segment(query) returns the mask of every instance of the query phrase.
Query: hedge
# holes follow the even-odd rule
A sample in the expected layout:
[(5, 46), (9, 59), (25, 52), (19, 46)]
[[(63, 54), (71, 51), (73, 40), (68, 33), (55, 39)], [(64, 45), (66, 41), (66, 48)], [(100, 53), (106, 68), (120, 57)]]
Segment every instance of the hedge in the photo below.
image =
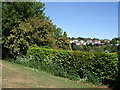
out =
[(116, 77), (118, 73), (118, 66), (117, 68), (118, 61), (118, 57), (117, 53), (107, 53), (103, 52), (99, 53), (93, 53), (77, 51), (71, 51), (61, 50), (57, 50), (41, 48), (35, 48), (33, 47), (28, 49), (27, 54), (28, 56), (32, 56), (33, 60), (37, 62), (38, 63), (44, 63), (50, 65), (48, 64), (52, 64), (56, 63), (59, 64), (59, 65), (64, 67), (64, 69), (68, 70), (66, 71), (74, 70), (76, 74), (77, 72), (81, 78), (83, 77), (90, 72), (91, 73), (97, 77), (98, 78), (102, 80), (105, 79), (115, 80)]

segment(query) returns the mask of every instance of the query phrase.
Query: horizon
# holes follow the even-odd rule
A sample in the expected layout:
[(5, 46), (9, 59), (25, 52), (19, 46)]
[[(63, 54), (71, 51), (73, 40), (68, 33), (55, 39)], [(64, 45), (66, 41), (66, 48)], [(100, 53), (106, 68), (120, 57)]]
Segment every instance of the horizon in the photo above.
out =
[[(107, 38), (103, 39), (94, 37), (95, 38), (85, 37), (80, 37), (83, 38), (87, 39), (88, 38), (92, 39), (96, 38), (94, 39), (105, 40), (111, 40), (115, 38), (120, 38), (120, 37), (114, 37), (111, 39), (105, 39)], [(71, 38), (76, 38), (77, 39), (79, 37), (68, 37)]]
[[(108, 38), (101, 38), (103, 39), (94, 37), (93, 38), (87, 37), (80, 37), (83, 38), (87, 38), (85, 39), (89, 38), (92, 39), (97, 38), (95, 39), (104, 40)], [(120, 38), (120, 37), (114, 37), (110, 39), (107, 40), (111, 40), (115, 38)], [(76, 37), (68, 37), (71, 38), (78, 38), (80, 36)]]

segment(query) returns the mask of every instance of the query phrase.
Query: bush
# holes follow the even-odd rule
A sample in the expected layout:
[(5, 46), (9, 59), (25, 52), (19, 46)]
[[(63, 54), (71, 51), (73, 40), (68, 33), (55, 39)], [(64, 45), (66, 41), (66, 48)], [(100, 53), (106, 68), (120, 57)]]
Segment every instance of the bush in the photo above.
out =
[[(36, 62), (43, 63), (47, 65), (57, 64), (59, 66), (63, 66), (66, 71), (66, 72), (71, 74), (72, 75), (78, 75), (82, 78), (88, 77), (89, 79), (88, 72), (88, 70), (91, 74), (92, 72), (92, 75), (97, 77), (97, 78), (101, 80), (108, 79), (114, 80), (117, 75), (118, 71), (117, 65), (118, 61), (118, 57), (116, 53), (104, 53), (106, 52), (100, 53), (91, 53), (87, 52), (73, 51), (57, 50), (41, 48), (29, 48), (27, 52), (28, 57), (30, 55), (34, 56), (33, 57), (33, 60), (36, 60)], [(64, 75), (65, 76), (63, 77), (68, 77), (66, 76)], [(72, 70), (72, 72), (69, 71)], [(65, 73), (61, 73), (63, 74)], [(63, 75), (60, 75), (62, 76), (63, 76)]]
[(99, 78), (89, 71), (88, 72), (84, 74), (85, 81), (89, 83), (100, 85), (101, 85), (102, 82), (100, 78)]
[(16, 59), (12, 59), (8, 58), (7, 60), (9, 60), (11, 62), (24, 65), (32, 68), (40, 70), (45, 71), (54, 75), (67, 78), (71, 80), (79, 80), (79, 76), (73, 73), (75, 71), (73, 70), (67, 71), (64, 67), (56, 63), (48, 63), (50, 64), (46, 63), (42, 63), (44, 62), (40, 63), (39, 60), (39, 58), (35, 59), (37, 60), (33, 59), (33, 57), (31, 55), (29, 56), (17, 56)]

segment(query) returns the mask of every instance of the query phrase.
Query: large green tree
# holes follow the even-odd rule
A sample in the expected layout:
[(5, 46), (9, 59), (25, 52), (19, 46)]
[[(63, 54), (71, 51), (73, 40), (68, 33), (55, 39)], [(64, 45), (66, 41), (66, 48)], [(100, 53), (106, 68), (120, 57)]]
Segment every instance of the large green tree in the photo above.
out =
[[(2, 32), (3, 48), (2, 52), (3, 54), (3, 58), (7, 56), (5, 55), (7, 55), (11, 56), (9, 51), (10, 51), (9, 48), (5, 47), (7, 45), (5, 45), (8, 40), (7, 41), (8, 37), (10, 37), (11, 33), (14, 28), (19, 26), (20, 23), (31, 17), (35, 17), (33, 16), (38, 17), (44, 19), (46, 19), (46, 17), (44, 13), (45, 5), (44, 3), (38, 2), (2, 2)], [(12, 46), (12, 43), (11, 44)]]
[(45, 18), (44, 12), (45, 6), (44, 8), (45, 4), (44, 3), (38, 2), (3, 2), (2, 5), (2, 29), (3, 41), (5, 37), (10, 35), (10, 31), (11, 31), (13, 27), (17, 26), (21, 21), (23, 21), (28, 18), (31, 17), (35, 16), (36, 17)]
[(69, 38), (68, 40), (67, 35), (66, 33), (62, 34), (62, 29), (58, 28), (56, 27), (58, 26), (53, 25), (52, 22), (49, 17), (45, 16), (44, 10), (45, 8), (45, 4), (40, 2), (5, 2), (3, 3), (2, 4), (2, 23), (3, 41), (4, 41), (3, 46), (4, 55), (9, 55), (10, 57), (9, 53), (10, 54), (14, 56), (17, 55), (21, 55), (26, 54), (27, 49), (31, 46), (48, 46), (54, 49), (60, 49), (58, 48), (66, 49), (66, 50), (70, 49)]
[(13, 56), (26, 54), (27, 49), (31, 46), (37, 47), (40, 46), (38, 47), (43, 46), (50, 46), (52, 48), (56, 48), (55, 44), (55, 40), (53, 35), (53, 31), (54, 31), (52, 23), (43, 19), (41, 19), (38, 17), (33, 17), (29, 18), (26, 20), (22, 22), (16, 27), (13, 28), (10, 32), (10, 36), (6, 37), (5, 42), (5, 43), (4, 47), (8, 48), (10, 50), (10, 54), (14, 55)]

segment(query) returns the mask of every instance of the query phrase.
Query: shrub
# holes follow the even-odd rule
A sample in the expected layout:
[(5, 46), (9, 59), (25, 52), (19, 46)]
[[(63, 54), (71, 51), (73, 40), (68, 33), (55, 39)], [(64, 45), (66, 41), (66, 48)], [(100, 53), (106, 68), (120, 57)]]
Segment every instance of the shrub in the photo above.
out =
[(12, 59), (10, 58), (6, 60), (9, 60), (11, 62), (24, 65), (32, 68), (40, 70), (45, 71), (54, 75), (67, 78), (71, 80), (79, 80), (79, 76), (74, 73), (74, 70), (70, 70), (69, 72), (62, 66), (56, 63), (42, 63), (44, 62), (40, 63), (39, 60), (39, 58), (35, 59), (32, 59), (34, 58), (30, 55), (31, 56), (17, 56), (16, 59)]
[(89, 83), (100, 85), (102, 83), (101, 79), (94, 75), (92, 72), (88, 71), (88, 72), (84, 74), (85, 81)]
[[(41, 48), (29, 48), (27, 52), (28, 57), (30, 55), (34, 56), (33, 57), (33, 60), (35, 60), (40, 63), (43, 63), (47, 65), (57, 64), (59, 66), (63, 66), (66, 71), (66, 72), (71, 74), (72, 75), (78, 75), (82, 78), (86, 78), (85, 77), (89, 78), (90, 76), (88, 74), (88, 70), (90, 74), (91, 72), (92, 74), (92, 75), (101, 80), (108, 79), (114, 80), (117, 75), (118, 70), (117, 65), (118, 61), (118, 57), (116, 53), (104, 53), (106, 52), (100, 53), (91, 53), (87, 52), (73, 51), (57, 50)], [(63, 77), (68, 77), (66, 76), (64, 75), (65, 76)], [(72, 70), (72, 72), (69, 71)], [(61, 73), (63, 74), (65, 73)], [(60, 75), (62, 76), (64, 76), (62, 75)]]

